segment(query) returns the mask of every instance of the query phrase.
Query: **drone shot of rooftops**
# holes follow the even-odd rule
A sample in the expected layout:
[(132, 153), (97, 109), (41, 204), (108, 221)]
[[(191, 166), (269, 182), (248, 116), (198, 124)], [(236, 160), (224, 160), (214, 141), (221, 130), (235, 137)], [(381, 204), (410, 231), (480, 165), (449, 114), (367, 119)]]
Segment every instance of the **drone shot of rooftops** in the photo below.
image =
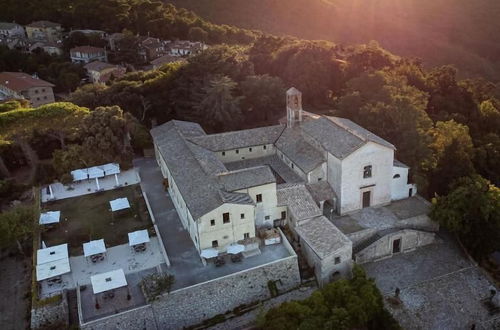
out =
[(293, 330), (310, 329), (353, 330), (500, 330), (500, 29), (498, 0), (272, 0), (57, 0), (0, 0), (0, 291), (0, 329), (165, 330)]

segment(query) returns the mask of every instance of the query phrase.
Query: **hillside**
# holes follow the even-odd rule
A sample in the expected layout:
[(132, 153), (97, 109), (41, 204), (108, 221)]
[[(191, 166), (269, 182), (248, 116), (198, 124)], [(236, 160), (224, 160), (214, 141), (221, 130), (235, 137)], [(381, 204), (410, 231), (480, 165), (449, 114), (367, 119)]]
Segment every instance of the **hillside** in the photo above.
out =
[(496, 82), (500, 81), (500, 24), (498, 20), (500, 13), (500, 3), (496, 0), (354, 0), (347, 1), (331, 0), (187, 0), (172, 0), (174, 4), (191, 10), (215, 23), (236, 25), (240, 27), (258, 29), (275, 34), (286, 34), (309, 39), (325, 39), (340, 43), (364, 43), (375, 39), (385, 48), (399, 55), (421, 58), (426, 65), (454, 64), (459, 68), (462, 76), (475, 76), (480, 75)]

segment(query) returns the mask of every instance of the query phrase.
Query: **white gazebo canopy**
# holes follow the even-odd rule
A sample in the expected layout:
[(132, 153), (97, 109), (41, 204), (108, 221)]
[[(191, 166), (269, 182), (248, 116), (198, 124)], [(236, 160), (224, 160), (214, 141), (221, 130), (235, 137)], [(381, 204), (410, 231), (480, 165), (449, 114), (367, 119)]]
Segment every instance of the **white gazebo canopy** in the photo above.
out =
[(208, 248), (201, 251), (201, 257), (206, 258), (213, 258), (218, 256), (218, 252), (217, 250), (212, 248)]
[(87, 257), (98, 254), (105, 253), (106, 249), (105, 244), (103, 239), (99, 239), (101, 240), (94, 240), (83, 244), (84, 256)]
[(227, 253), (232, 254), (237, 254), (242, 252), (246, 249), (245, 248), (243, 245), (239, 244), (230, 244), (227, 249)]
[(90, 179), (95, 178), (100, 178), (105, 176), (104, 171), (103, 169), (97, 166), (93, 166), (95, 167), (88, 168), (88, 174)]
[(37, 281), (41, 281), (70, 272), (70, 266), (69, 259), (67, 258), (65, 259), (61, 259), (52, 261), (37, 265), (36, 268), (36, 275)]
[(69, 256), (68, 255), (68, 244), (63, 244), (55, 246), (37, 250), (37, 265), (40, 265), (63, 259), (68, 260)]
[(128, 232), (129, 241), (129, 245), (132, 246), (140, 244), (149, 242), (150, 240), (149, 235), (147, 230), (145, 229), (146, 230), (141, 230), (129, 233)]
[(104, 172), (106, 176), (110, 175), (119, 174), (120, 172), (120, 168), (119, 164), (115, 163), (110, 163), (100, 166)]
[(55, 223), (59, 223), (60, 219), (60, 216), (61, 212), (59, 211), (48, 211), (50, 212), (41, 213), (40, 216), (39, 220), (39, 224), (43, 225)]
[(93, 289), (93, 293), (96, 294), (107, 291), (115, 289), (120, 287), (127, 286), (127, 283), (123, 269), (119, 269), (108, 272), (91, 276), (91, 281)]
[(111, 207), (111, 209), (113, 212), (125, 209), (130, 208), (130, 206), (129, 202), (127, 198), (119, 198), (109, 202)]
[(79, 181), (88, 179), (88, 170), (86, 169), (78, 169), (70, 172), (73, 178), (73, 181)]

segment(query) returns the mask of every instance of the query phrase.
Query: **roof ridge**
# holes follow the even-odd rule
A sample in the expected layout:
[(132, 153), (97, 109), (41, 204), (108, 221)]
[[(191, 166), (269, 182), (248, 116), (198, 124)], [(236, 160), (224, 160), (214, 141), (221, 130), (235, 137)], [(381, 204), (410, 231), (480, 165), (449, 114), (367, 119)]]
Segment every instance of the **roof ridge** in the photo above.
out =
[(356, 131), (340, 122), (332, 120), (330, 119), (341, 119), (348, 120), (350, 119), (340, 117), (330, 116), (324, 116), (328, 118), (329, 118), (329, 122), (334, 124), (338, 126), (355, 136), (359, 138), (363, 141), (366, 142), (370, 141), (367, 137), (362, 135), (358, 132), (356, 132)]
[(239, 173), (254, 169), (261, 168), (265, 168), (270, 169), (269, 165), (256, 165), (258, 166), (247, 167), (239, 169), (233, 170), (229, 170), (225, 172), (216, 175), (218, 176), (218, 177), (232, 174)]

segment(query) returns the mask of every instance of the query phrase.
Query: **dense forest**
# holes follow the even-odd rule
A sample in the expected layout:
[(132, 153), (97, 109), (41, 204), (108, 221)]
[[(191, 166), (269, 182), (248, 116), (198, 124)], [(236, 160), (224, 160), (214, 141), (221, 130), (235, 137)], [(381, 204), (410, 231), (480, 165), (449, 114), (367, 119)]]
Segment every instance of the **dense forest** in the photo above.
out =
[[(283, 94), (287, 87), (294, 86), (303, 92), (305, 110), (349, 118), (397, 146), (396, 157), (412, 167), (412, 181), (418, 182), (420, 194), (434, 201), (433, 218), (460, 236), (473, 254), (480, 260), (500, 247), (500, 172), (500, 101), (496, 95), (496, 85), (485, 79), (462, 79), (454, 67), (448, 65), (426, 68), (419, 60), (398, 56), (384, 49), (376, 42), (354, 46), (286, 37), (280, 37), (208, 23), (190, 12), (157, 2), (145, 0), (108, 0), (95, 2), (62, 0), (41, 6), (39, 1), (22, 1), (0, 0), (0, 6), (10, 10), (0, 12), (0, 19), (24, 22), (43, 18), (63, 22), (67, 28), (99, 28), (114, 32), (126, 28), (135, 32), (169, 38), (187, 38), (194, 27), (212, 43), (224, 41), (229, 44), (214, 45), (199, 55), (188, 58), (186, 62), (168, 64), (158, 70), (132, 72), (105, 85), (99, 84), (82, 86), (70, 95), (67, 103), (58, 103), (28, 110), (21, 102), (0, 106), (0, 172), (6, 177), (20, 165), (28, 165), (36, 183), (48, 182), (56, 178), (67, 180), (68, 169), (114, 160), (126, 167), (135, 153), (151, 144), (146, 130), (153, 124), (178, 119), (198, 122), (210, 133), (273, 124), (285, 114)], [(7, 196), (11, 187), (4, 185)]]
[(475, 76), (479, 75), (496, 82), (500, 80), (500, 38), (498, 20), (500, 13), (500, 3), (495, 0), (480, 0), (476, 1), (462, 0), (352, 0), (348, 1), (334, 0), (265, 0), (172, 0), (176, 6), (186, 8), (215, 23), (235, 25), (245, 28), (257, 28), (265, 32), (280, 35), (286, 34), (308, 39), (323, 39), (345, 44), (365, 43), (375, 39), (385, 48), (399, 55), (422, 58), (428, 66), (452, 64), (458, 67), (464, 76)]

